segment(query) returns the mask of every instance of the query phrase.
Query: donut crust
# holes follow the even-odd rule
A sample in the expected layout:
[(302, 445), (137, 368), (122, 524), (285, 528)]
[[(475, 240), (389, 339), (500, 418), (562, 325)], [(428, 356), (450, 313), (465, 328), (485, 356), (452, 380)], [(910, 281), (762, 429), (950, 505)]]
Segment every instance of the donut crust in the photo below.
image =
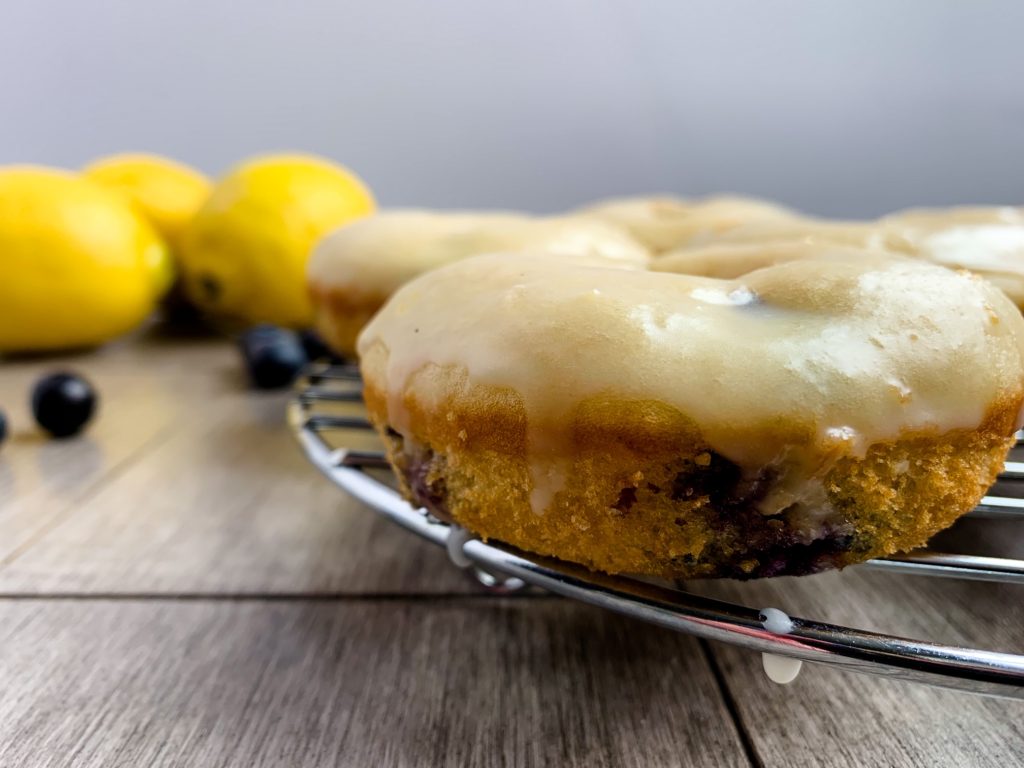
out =
[[(979, 428), (938, 433), (908, 431), (892, 441), (872, 444), (863, 458), (841, 457), (826, 472), (824, 484), (834, 515), (813, 524), (786, 511), (766, 516), (755, 504), (772, 488), (774, 468), (765, 466), (754, 478), (711, 449), (691, 418), (665, 403), (606, 397), (585, 399), (570, 415), (572, 437), (566, 483), (543, 514), (531, 507), (525, 407), (515, 390), (471, 385), (457, 368), (434, 370), (427, 388), (408, 387), (402, 402), (409, 419), (401, 435), (387, 423), (388, 393), (382, 385), (388, 352), (378, 343), (363, 356), (364, 396), (372, 423), (384, 440), (405, 497), (443, 519), (460, 524), (477, 535), (609, 573), (626, 573), (673, 579), (704, 577), (747, 578), (810, 574), (916, 548), (974, 507), (995, 479), (1012, 444), (1022, 397), (1018, 394), (991, 405)], [(768, 427), (776, 440), (799, 443), (809, 440), (805, 427), (780, 423)]]
[(310, 281), (308, 288), (315, 311), (314, 327), (317, 333), (329, 348), (348, 357), (353, 355), (360, 332), (387, 301), (388, 296), (354, 292), (349, 290), (328, 288)]

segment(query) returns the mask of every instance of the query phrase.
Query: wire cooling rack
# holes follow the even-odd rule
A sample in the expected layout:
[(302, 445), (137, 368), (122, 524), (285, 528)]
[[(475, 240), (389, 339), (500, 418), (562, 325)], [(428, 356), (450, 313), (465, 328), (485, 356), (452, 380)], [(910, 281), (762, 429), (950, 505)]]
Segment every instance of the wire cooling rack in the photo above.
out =
[[(1024, 655), (942, 645), (792, 617), (774, 608), (759, 609), (717, 600), (642, 579), (596, 573), (572, 564), (527, 553), (507, 545), (477, 540), (462, 528), (439, 521), (424, 510), (414, 508), (396, 492), (385, 456), (362, 407), (361, 381), (357, 367), (348, 365), (315, 365), (310, 368), (295, 399), (289, 404), (289, 422), (310, 461), (339, 487), (384, 516), (433, 543), (447, 548), (453, 564), (470, 569), (486, 589), (505, 594), (532, 586), (691, 635), (731, 643), (764, 654), (766, 673), (780, 683), (795, 678), (802, 661), (829, 663), (852, 671), (891, 677), (971, 692), (1024, 699)], [(1024, 560), (925, 550), (878, 560), (858, 566), (920, 575), (1024, 584)], [(1024, 520), (1024, 499), (992, 491), (969, 516)], [(1008, 461), (994, 489), (1010, 487), (1024, 480), (1024, 462)]]

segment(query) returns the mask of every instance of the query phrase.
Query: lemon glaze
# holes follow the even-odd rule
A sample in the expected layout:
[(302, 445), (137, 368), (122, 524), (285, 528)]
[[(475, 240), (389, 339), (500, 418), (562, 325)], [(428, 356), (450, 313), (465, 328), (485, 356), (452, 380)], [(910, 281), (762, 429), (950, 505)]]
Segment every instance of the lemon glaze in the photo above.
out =
[(405, 283), (422, 273), (471, 256), (489, 252), (531, 249), (548, 253), (553, 257), (591, 256), (631, 267), (643, 267), (648, 263), (649, 252), (619, 227), (584, 217), (536, 217), (510, 212), (438, 212), (399, 209), (380, 213), (344, 226), (322, 240), (313, 252), (307, 272), (310, 283), (325, 291), (346, 291), (349, 295), (385, 299)]
[[(842, 456), (863, 457), (869, 446), (915, 432), (936, 433), (977, 428), (994, 405), (1020, 396), (1024, 374), (1024, 319), (1008, 299), (982, 279), (915, 260), (878, 259), (867, 255), (779, 264), (730, 280), (622, 269), (541, 255), (495, 255), (468, 259), (424, 275), (401, 288), (359, 337), (359, 355), (380, 344), (388, 351), (384, 381), (390, 425), (411, 439), (407, 394), (425, 379), (416, 375), (432, 366), (464, 369), (470, 383), (513, 389), (525, 406), (532, 509), (541, 514), (564, 483), (571, 440), (571, 414), (587, 397), (608, 396), (666, 403), (692, 419), (711, 448), (753, 475), (767, 466), (778, 468), (781, 478), (758, 508), (767, 515), (799, 503), (817, 518), (830, 514), (822, 481), (829, 468)], [(805, 434), (806, 438), (780, 441), (781, 435)], [(441, 393), (417, 392), (422, 398), (440, 397)]]

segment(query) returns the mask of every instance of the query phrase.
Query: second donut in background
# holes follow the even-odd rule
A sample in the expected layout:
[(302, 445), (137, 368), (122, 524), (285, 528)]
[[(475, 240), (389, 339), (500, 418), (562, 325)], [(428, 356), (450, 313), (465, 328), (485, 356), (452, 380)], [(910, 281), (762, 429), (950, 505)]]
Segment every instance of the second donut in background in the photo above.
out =
[(629, 269), (646, 269), (650, 252), (620, 227), (587, 217), (538, 217), (506, 212), (433, 212), (417, 210), (397, 210), (378, 214), (343, 227), (321, 241), (313, 253), (308, 268), (309, 290), (314, 303), (317, 331), (340, 354), (353, 355), (359, 332), (397, 289), (418, 275), (471, 256), (492, 252), (515, 252), (525, 250), (546, 253), (552, 259), (585, 257)]
[(843, 255), (918, 259), (955, 269), (965, 268), (987, 279), (1024, 309), (1024, 211), (1010, 207), (960, 207), (945, 209), (910, 209), (870, 221), (816, 219), (773, 203), (742, 197), (717, 197), (689, 200), (664, 196), (615, 199), (594, 204), (559, 217), (537, 217), (513, 212), (450, 212), (419, 210), (389, 210), (346, 225), (321, 240), (311, 257), (306, 274), (318, 332), (336, 352), (353, 357), (359, 333), (398, 288), (421, 274), (462, 259), (491, 252), (549, 254), (552, 259), (587, 256), (628, 268), (732, 279), (756, 270), (794, 260), (813, 260)]

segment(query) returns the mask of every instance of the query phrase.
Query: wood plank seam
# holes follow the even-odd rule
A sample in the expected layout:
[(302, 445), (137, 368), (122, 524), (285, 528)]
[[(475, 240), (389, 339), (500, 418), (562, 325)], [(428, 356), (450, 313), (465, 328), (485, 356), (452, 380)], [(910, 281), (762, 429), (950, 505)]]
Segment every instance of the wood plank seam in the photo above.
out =
[(731, 718), (746, 756), (754, 768), (764, 768), (764, 763), (757, 751), (753, 740), (739, 711), (738, 706), (709, 641), (699, 637), (698, 642), (706, 661), (715, 681), (724, 704)]
[(84, 768), (182, 765), (236, 766), (419, 765), (556, 765), (594, 768), (664, 766), (750, 768), (697, 643), (654, 626), (636, 625), (608, 612), (563, 600), (498, 602), (468, 597), (465, 602), (435, 603), (196, 603), (0, 602), (0, 674), (9, 684), (0, 702), (0, 765), (38, 766), (76, 764)]

